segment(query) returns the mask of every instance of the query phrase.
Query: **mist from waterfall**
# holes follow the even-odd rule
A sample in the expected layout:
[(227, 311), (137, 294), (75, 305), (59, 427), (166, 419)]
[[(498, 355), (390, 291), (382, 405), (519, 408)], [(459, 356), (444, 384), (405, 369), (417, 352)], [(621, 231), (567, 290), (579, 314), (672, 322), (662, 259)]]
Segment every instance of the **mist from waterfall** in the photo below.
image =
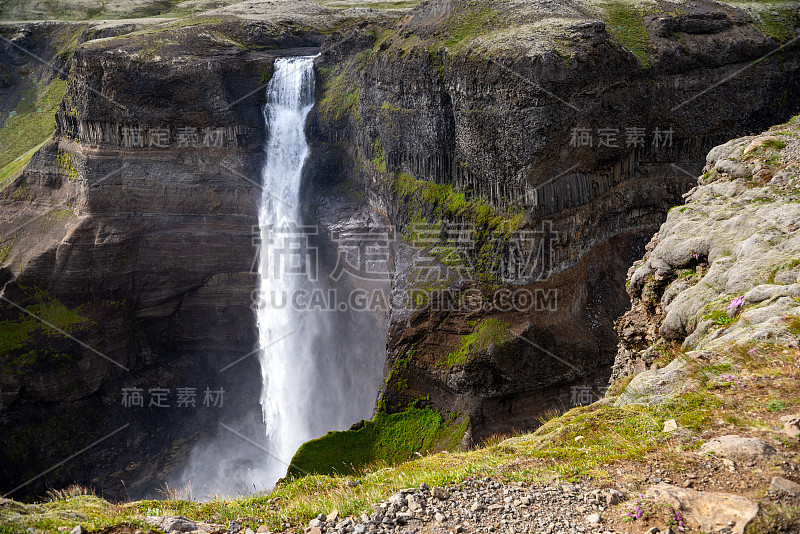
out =
[(304, 167), (311, 151), (305, 136), (305, 122), (314, 104), (315, 88), (313, 56), (277, 58), (267, 90), (263, 114), (268, 134), (261, 180), (263, 185), (259, 217), (260, 236), (258, 301), (256, 310), (262, 388), (260, 397), (262, 425), (254, 413), (243, 414), (239, 420), (227, 422), (218, 432), (193, 448), (187, 465), (179, 478), (169, 482), (172, 487), (191, 485), (194, 498), (206, 499), (214, 495), (235, 495), (267, 490), (284, 476), (299, 445), (333, 430), (346, 430), (354, 423), (371, 417), (383, 375), (387, 323), (368, 312), (340, 309), (294, 309), (291, 301), (294, 294), (352, 290), (349, 280), (330, 277), (337, 256), (322, 225), (309, 214), (303, 194)]

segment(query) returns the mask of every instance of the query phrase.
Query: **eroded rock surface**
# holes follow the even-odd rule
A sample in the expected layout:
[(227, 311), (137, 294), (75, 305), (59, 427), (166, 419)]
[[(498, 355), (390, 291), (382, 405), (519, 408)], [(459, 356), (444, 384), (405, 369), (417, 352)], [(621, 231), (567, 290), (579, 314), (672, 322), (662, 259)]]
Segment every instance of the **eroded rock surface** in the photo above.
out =
[[(796, 347), (797, 339), (792, 326), (800, 311), (800, 271), (797, 264), (800, 254), (798, 184), (800, 145), (792, 132), (797, 131), (797, 119), (758, 135), (732, 140), (709, 152), (704, 173), (684, 204), (671, 210), (665, 223), (647, 246), (647, 254), (630, 269), (628, 291), (632, 298), (632, 308), (617, 323), (621, 341), (613, 376), (619, 378), (640, 372), (669, 352), (668, 347), (679, 345), (690, 359), (703, 358), (703, 351), (724, 351), (734, 344), (745, 346), (749, 343), (770, 341)], [(747, 173), (739, 174), (734, 168), (747, 167)]]
[(681, 513), (686, 524), (690, 528), (705, 532), (730, 532), (738, 534), (743, 534), (748, 523), (756, 517), (759, 508), (757, 503), (747, 498), (738, 495), (710, 492), (702, 492), (677, 487), (665, 483), (661, 483), (648, 489), (647, 494), (662, 502), (669, 504), (675, 510)]
[(775, 449), (759, 438), (750, 438), (733, 435), (724, 435), (712, 439), (703, 444), (699, 451), (703, 453), (710, 453), (720, 457), (743, 461), (763, 461), (768, 459), (775, 454)]
[[(702, 91), (718, 83), (735, 64), (760, 57), (777, 42), (759, 29), (759, 16), (722, 3), (694, 3), (679, 14), (668, 4), (633, 15), (645, 43), (635, 45), (618, 34), (619, 25), (595, 4), (440, 1), (424, 3), (390, 25), (363, 24), (335, 34), (323, 47), (319, 60), (319, 103), (309, 122), (317, 164), (353, 180), (371, 203), (386, 210), (401, 242), (420, 246), (419, 223), (439, 223), (439, 247), (454, 247), (447, 226), (474, 232), (469, 283), (415, 278), (401, 267), (414, 264), (415, 248), (399, 249), (394, 287), (400, 293), (421, 289), (476, 290), (475, 299), (491, 301), (494, 289), (541, 291), (554, 306), (523, 310), (436, 310), (436, 304), (392, 313), (384, 399), (389, 410), (400, 411), (413, 402), (427, 402), (444, 411), (462, 411), (472, 419), (472, 440), (499, 431), (537, 426), (536, 412), (575, 405), (575, 391), (589, 391), (587, 398), (600, 395), (616, 352), (614, 335), (607, 327), (630, 305), (620, 286), (620, 266), (633, 261), (667, 213), (693, 185), (708, 150), (732, 136), (785, 119), (794, 103), (779, 111), (766, 94), (798, 90), (796, 57), (757, 66), (764, 70), (733, 79), (725, 91)], [(497, 273), (481, 259), (511, 253), (493, 248), (491, 235), (501, 243), (516, 230), (554, 235), (534, 272)], [(648, 141), (643, 145), (624, 143), (626, 128), (645, 127)], [(499, 327), (496, 338), (464, 348), (475, 337), (483, 337), (489, 323)], [(673, 132), (669, 148), (652, 141), (656, 128)], [(598, 130), (617, 131), (617, 146), (599, 142)], [(525, 254), (543, 242), (533, 239), (521, 248)], [(581, 131), (592, 138), (579, 143)]]

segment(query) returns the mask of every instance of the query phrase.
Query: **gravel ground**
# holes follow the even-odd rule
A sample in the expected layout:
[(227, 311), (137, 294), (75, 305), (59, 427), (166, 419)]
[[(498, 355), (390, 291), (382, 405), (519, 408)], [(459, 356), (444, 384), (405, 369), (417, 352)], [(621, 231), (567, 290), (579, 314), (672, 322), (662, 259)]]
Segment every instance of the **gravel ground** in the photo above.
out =
[(579, 484), (541, 485), (504, 484), (488, 478), (477, 480), (468, 480), (459, 486), (430, 488), (424, 484), (417, 488), (403, 490), (377, 505), (371, 515), (364, 514), (357, 521), (350, 518), (339, 518), (335, 511), (327, 516), (321, 514), (309, 523), (306, 532), (310, 534), (331, 533), (441, 533), (445, 532), (466, 533), (477, 532), (571, 534), (586, 532), (624, 532), (604, 523), (600, 514), (610, 505), (625, 499), (625, 493), (615, 489), (596, 490)]

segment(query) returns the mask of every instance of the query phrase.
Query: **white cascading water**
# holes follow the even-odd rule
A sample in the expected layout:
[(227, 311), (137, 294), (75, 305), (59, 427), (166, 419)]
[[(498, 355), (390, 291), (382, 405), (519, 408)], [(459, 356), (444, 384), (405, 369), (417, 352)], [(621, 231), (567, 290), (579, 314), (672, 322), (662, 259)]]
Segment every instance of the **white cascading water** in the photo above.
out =
[[(227, 421), (228, 428), (219, 437), (196, 445), (182, 474), (170, 482), (173, 487), (191, 486), (202, 492), (203, 499), (219, 495), (235, 495), (270, 489), (285, 473), (299, 445), (333, 430), (343, 430), (360, 420), (371, 416), (383, 375), (387, 318), (375, 318), (370, 312), (350, 309), (292, 309), (292, 294), (339, 291), (345, 295), (353, 289), (345, 279), (334, 281), (328, 274), (336, 257), (317, 258), (315, 252), (318, 242), (300, 226), (315, 228), (316, 221), (304, 223), (301, 194), (302, 169), (311, 151), (305, 137), (305, 122), (314, 104), (315, 83), (312, 57), (289, 57), (275, 60), (273, 75), (267, 87), (264, 118), (268, 135), (265, 147), (266, 162), (262, 170), (262, 199), (259, 214), (261, 244), (259, 267), (259, 298), (257, 312), (262, 380), (261, 405), (266, 431), (265, 439), (258, 439), (265, 427), (252, 428), (245, 413), (242, 421)], [(310, 279), (300, 267), (313, 271), (315, 260), (323, 260), (316, 279)], [(308, 247), (294, 249), (309, 237)], [(305, 266), (297, 263), (300, 258), (305, 259)]]
[(267, 103), (263, 111), (269, 134), (266, 147), (266, 162), (262, 172), (263, 191), (259, 219), (262, 242), (260, 265), (261, 299), (257, 320), (258, 324), (262, 375), (261, 405), (274, 462), (266, 471), (267, 484), (271, 484), (284, 475), (293, 454), (299, 445), (310, 438), (304, 415), (303, 375), (314, 367), (310, 347), (303, 347), (303, 322), (311, 318), (286, 306), (278, 306), (283, 295), (289, 295), (307, 281), (287, 272), (286, 258), (280, 256), (279, 250), (282, 244), (302, 241), (302, 234), (296, 233), (300, 218), (299, 205), (302, 168), (309, 154), (304, 128), (306, 118), (314, 103), (313, 57), (278, 58), (274, 65), (274, 74), (267, 88)]
[[(261, 301), (257, 313), (263, 386), (261, 402), (271, 456), (269, 465), (256, 468), (262, 475), (261, 483), (270, 486), (285, 474), (298, 446), (331, 430), (344, 430), (357, 421), (371, 416), (382, 377), (386, 325), (378, 326), (369, 312), (337, 309), (292, 309), (292, 295), (347, 291), (346, 283), (332, 282), (323, 264), (313, 265), (324, 258), (317, 256), (313, 236), (307, 243), (308, 231), (298, 229), (304, 224), (300, 198), (302, 170), (310, 151), (305, 136), (304, 125), (315, 100), (313, 56), (276, 59), (273, 76), (267, 88), (267, 102), (264, 112), (268, 133), (259, 224), (261, 229), (260, 288)], [(318, 280), (307, 274), (318, 271)]]

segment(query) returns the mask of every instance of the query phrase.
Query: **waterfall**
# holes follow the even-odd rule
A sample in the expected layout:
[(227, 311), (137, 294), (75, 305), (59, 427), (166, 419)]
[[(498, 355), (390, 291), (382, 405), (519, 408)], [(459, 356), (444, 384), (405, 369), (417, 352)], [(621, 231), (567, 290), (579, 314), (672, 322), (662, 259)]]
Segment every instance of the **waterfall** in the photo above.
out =
[[(356, 289), (379, 288), (388, 295), (391, 286), (388, 279), (363, 281), (356, 276), (332, 276), (344, 250), (332, 233), (332, 224), (339, 233), (373, 231), (386, 223), (361, 201), (357, 210), (350, 202), (335, 198), (339, 189), (330, 187), (331, 178), (323, 166), (302, 170), (311, 152), (305, 137), (305, 122), (314, 104), (315, 87), (313, 56), (276, 59), (272, 78), (266, 89), (266, 104), (263, 111), (267, 134), (259, 216), (260, 238), (256, 316), (259, 342), (258, 358), (261, 370), (260, 418), (257, 410), (238, 413), (222, 421), (218, 433), (210, 433), (195, 444), (185, 467), (168, 481), (172, 488), (192, 487), (202, 499), (268, 490), (285, 474), (299, 445), (333, 430), (346, 430), (354, 423), (371, 416), (382, 381), (388, 316), (354, 304), (342, 307), (339, 297), (349, 304)], [(312, 306), (293, 305), (293, 295), (337, 294), (334, 305)], [(308, 208), (327, 201), (333, 207), (326, 217)], [(313, 190), (302, 188), (306, 173)], [(228, 365), (232, 372), (242, 369)]]
[(344, 430), (360, 419), (370, 417), (382, 378), (385, 326), (376, 328), (375, 319), (368, 314), (337, 308), (294, 309), (293, 295), (347, 291), (346, 283), (332, 281), (323, 254), (316, 251), (317, 245), (325, 238), (316, 220), (305, 221), (301, 191), (302, 170), (310, 152), (304, 130), (306, 118), (314, 103), (314, 74), (312, 56), (276, 59), (273, 76), (267, 88), (267, 101), (264, 112), (268, 135), (262, 180), (263, 189), (259, 220), (261, 239), (260, 265), (260, 300), (257, 313), (263, 386), (261, 402), (270, 456), (268, 466), (260, 466), (261, 483), (270, 486), (285, 474), (292, 457), (300, 445), (331, 430)]
[(261, 300), (257, 315), (262, 376), (261, 407), (274, 463), (264, 471), (270, 485), (283, 475), (296, 448), (310, 437), (303, 411), (309, 401), (303, 386), (304, 375), (314, 368), (312, 348), (306, 345), (303, 331), (309, 318), (280, 300), (311, 281), (302, 279), (302, 272), (315, 267), (303, 262), (300, 275), (291, 274), (292, 260), (303, 258), (306, 250), (292, 250), (293, 245), (303, 245), (307, 236), (300, 227), (300, 190), (302, 169), (309, 153), (304, 130), (305, 120), (314, 103), (313, 57), (277, 58), (274, 67), (274, 74), (267, 88), (267, 102), (264, 108), (264, 117), (269, 134), (266, 145), (266, 161), (262, 171), (262, 199), (259, 215), (261, 238), (261, 254), (259, 270)]

